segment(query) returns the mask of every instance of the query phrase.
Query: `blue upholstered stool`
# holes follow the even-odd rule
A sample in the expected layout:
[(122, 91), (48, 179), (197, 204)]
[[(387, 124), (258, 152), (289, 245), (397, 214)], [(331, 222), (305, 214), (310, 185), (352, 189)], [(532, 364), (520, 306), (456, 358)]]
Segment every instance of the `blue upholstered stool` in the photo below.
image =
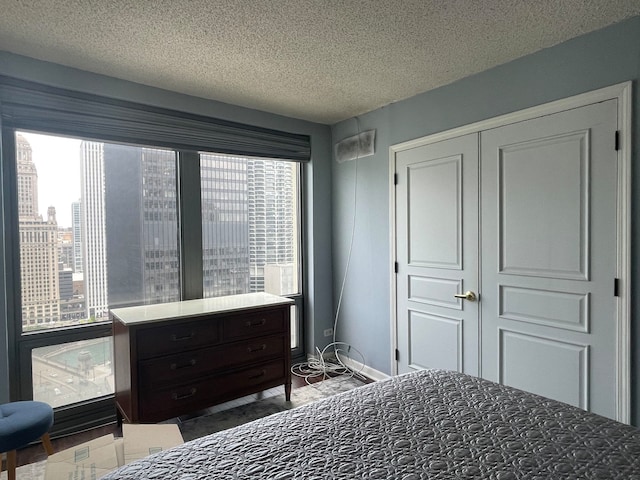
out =
[(34, 401), (19, 401), (0, 405), (0, 452), (7, 452), (7, 462), (8, 480), (15, 480), (16, 458), (16, 450), (25, 446), (37, 439), (41, 438), (46, 451), (50, 455), (53, 451), (48, 432), (52, 425), (54, 417), (52, 407), (44, 402)]

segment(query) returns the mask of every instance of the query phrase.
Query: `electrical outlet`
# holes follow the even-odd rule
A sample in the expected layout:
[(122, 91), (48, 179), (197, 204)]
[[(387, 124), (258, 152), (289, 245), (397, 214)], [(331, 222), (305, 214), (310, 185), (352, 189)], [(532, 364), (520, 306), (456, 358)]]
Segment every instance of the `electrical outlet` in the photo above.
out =
[(327, 362), (331, 362), (336, 363), (337, 361), (336, 355), (335, 352), (325, 352), (325, 353), (323, 356), (324, 361)]
[(328, 337), (332, 335), (333, 335), (333, 329), (331, 328), (324, 330), (324, 337)]

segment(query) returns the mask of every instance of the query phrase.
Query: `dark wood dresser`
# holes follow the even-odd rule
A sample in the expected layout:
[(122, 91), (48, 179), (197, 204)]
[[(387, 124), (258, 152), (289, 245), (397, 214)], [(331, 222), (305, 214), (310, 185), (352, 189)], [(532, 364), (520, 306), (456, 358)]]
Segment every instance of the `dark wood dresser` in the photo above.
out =
[(115, 390), (116, 407), (123, 421), (131, 423), (154, 423), (284, 384), (286, 399), (290, 400), (291, 385), (290, 310), (293, 300), (265, 293), (254, 293), (242, 295), (115, 309), (110, 312), (113, 326)]

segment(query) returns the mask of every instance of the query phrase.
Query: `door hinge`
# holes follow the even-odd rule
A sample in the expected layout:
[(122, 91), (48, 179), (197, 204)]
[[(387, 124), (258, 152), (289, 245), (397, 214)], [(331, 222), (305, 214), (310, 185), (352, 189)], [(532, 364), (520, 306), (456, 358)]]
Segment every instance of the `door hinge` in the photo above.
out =
[(619, 297), (619, 280), (618, 278), (614, 278), (614, 295), (615, 297)]
[(394, 265), (394, 269), (395, 273), (398, 273), (399, 269), (399, 266), (398, 262), (395, 262)]
[(394, 180), (394, 185), (398, 185), (398, 174), (396, 173), (394, 173), (394, 177), (393, 182)]
[(620, 130), (616, 130), (615, 135), (615, 150), (618, 151), (620, 150)]
[(395, 349), (395, 360), (398, 361), (399, 361), (400, 353), (398, 349)]

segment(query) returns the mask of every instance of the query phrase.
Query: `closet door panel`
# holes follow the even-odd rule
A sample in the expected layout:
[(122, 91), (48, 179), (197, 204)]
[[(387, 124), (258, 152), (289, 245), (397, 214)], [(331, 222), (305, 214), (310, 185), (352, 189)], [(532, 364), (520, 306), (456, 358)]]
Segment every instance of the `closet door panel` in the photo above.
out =
[(478, 302), (455, 297), (469, 290), (477, 291), (478, 267), (478, 135), (474, 134), (399, 152), (396, 165), (397, 182), (396, 191), (396, 236), (398, 269), (396, 314), (398, 338), (398, 371), (403, 372), (426, 368), (441, 368), (478, 375)]
[(562, 401), (613, 418), (616, 414), (616, 305), (613, 290), (617, 261), (617, 154), (612, 144), (617, 125), (617, 102), (611, 100), (486, 131), (481, 133), (481, 283), (482, 287), (481, 318), (481, 375), (486, 378)]

